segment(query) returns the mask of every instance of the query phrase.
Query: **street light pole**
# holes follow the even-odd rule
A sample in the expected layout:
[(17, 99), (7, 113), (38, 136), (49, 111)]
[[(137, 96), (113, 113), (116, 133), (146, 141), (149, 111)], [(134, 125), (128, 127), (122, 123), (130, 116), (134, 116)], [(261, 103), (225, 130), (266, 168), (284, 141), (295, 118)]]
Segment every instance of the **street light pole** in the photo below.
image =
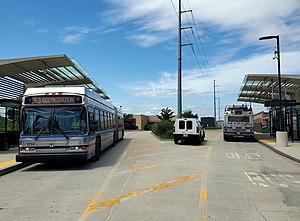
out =
[(276, 52), (277, 52), (278, 68), (278, 84), (279, 102), (279, 123), (280, 131), (283, 131), (284, 129), (282, 119), (282, 103), (281, 86), (281, 79), (280, 62), (280, 50), (279, 39), (279, 35), (275, 35), (277, 36), (268, 36), (260, 37), (259, 40), (263, 40), (276, 39), (277, 43), (277, 51), (276, 50), (275, 53), (276, 56)]

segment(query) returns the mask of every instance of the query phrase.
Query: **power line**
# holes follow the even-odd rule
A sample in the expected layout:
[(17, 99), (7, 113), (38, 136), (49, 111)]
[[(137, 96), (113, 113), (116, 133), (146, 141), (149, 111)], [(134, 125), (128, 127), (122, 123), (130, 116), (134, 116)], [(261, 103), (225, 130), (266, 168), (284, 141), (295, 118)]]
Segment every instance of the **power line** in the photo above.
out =
[(171, 3), (175, 12), (175, 13), (177, 16), (178, 18), (178, 14), (174, 4), (172, 0), (170, 0)]

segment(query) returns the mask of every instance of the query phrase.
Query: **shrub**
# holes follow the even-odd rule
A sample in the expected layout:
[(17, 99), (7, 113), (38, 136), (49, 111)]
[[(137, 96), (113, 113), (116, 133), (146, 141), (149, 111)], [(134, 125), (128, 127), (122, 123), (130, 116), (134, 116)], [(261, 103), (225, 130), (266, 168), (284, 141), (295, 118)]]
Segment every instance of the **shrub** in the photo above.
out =
[(168, 120), (163, 120), (158, 123), (152, 126), (151, 132), (164, 139), (172, 139), (173, 137), (173, 127), (174, 123)]

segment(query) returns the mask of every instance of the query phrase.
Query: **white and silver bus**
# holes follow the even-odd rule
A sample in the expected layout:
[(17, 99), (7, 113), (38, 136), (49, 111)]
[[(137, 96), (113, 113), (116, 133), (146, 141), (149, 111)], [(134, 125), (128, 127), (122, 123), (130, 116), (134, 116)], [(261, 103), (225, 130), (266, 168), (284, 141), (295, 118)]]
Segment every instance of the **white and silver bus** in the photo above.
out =
[(253, 115), (252, 108), (245, 105), (228, 105), (225, 107), (224, 116), (224, 123), (223, 132), (224, 140), (228, 140), (231, 138), (242, 138), (252, 140), (254, 139), (254, 128)]
[(105, 100), (97, 93), (83, 86), (59, 86), (55, 87), (28, 88), (24, 94), (22, 102), (21, 113), (21, 133), (19, 141), (19, 152), (16, 157), (16, 162), (42, 162), (65, 161), (76, 161), (99, 160), (102, 150), (122, 139), (124, 135), (124, 121), (122, 112)]

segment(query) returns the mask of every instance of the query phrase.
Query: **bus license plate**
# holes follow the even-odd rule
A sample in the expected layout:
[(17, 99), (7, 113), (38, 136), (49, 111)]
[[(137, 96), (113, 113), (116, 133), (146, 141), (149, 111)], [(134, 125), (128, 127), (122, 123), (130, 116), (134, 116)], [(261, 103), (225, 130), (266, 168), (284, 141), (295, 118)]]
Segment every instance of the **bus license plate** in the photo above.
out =
[(183, 137), (188, 137), (188, 134), (184, 134)]

